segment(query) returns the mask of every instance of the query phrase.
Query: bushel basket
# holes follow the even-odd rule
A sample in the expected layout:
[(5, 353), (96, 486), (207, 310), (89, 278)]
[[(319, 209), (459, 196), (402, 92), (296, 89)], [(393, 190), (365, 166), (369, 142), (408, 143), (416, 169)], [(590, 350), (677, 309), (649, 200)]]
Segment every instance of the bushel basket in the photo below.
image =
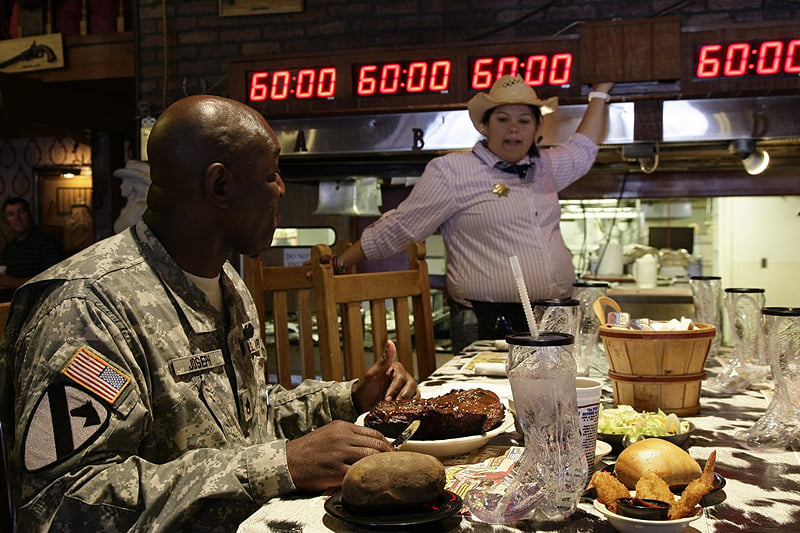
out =
[(600, 334), (609, 364), (609, 376), (612, 380), (614, 405), (630, 405), (638, 411), (654, 411), (658, 409), (681, 416), (697, 414), (700, 410), (699, 400), (702, 382), (706, 377), (704, 369), (711, 342), (716, 334), (716, 328), (711, 324), (695, 323), (694, 329), (681, 331), (645, 331), (600, 327)]

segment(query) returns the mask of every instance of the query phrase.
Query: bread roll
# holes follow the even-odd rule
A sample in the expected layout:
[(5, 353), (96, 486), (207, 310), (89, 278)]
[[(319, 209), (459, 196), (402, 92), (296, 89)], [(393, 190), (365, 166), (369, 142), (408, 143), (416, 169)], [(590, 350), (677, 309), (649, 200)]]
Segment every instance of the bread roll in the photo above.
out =
[(342, 500), (345, 504), (365, 509), (377, 509), (418, 504), (428, 502), (441, 495), (445, 485), (445, 469), (441, 462), (433, 456), (414, 452), (393, 451), (371, 455), (361, 459), (351, 466), (344, 477), (342, 485)]
[(684, 450), (678, 446), (666, 440), (657, 438), (648, 438), (636, 442), (623, 450), (619, 455), (614, 468), (615, 476), (630, 489), (634, 489), (637, 481), (646, 471), (653, 471), (663, 479), (669, 486), (684, 485), (699, 477), (702, 472), (698, 463)]

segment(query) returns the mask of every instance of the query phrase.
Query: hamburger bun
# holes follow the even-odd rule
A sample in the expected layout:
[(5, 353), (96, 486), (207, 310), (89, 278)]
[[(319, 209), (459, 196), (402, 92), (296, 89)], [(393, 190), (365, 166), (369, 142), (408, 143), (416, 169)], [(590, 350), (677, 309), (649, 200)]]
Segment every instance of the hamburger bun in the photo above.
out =
[(657, 474), (670, 486), (684, 485), (701, 476), (702, 471), (699, 465), (685, 450), (666, 440), (658, 438), (648, 438), (636, 442), (623, 450), (619, 455), (614, 468), (614, 475), (631, 490), (635, 489), (636, 483), (644, 473), (651, 471)]
[(445, 469), (441, 462), (433, 456), (415, 452), (393, 451), (371, 455), (361, 459), (352, 465), (344, 476), (342, 486), (342, 500), (344, 504), (362, 509), (374, 510), (383, 508), (409, 506), (428, 502), (441, 495), (446, 482)]

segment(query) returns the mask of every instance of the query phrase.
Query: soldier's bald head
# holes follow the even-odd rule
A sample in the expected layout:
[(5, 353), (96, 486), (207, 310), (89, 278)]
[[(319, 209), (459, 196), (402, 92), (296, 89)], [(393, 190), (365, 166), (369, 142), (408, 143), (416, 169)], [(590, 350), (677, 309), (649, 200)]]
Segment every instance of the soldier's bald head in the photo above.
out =
[(203, 173), (211, 163), (218, 162), (228, 165), (240, 164), (257, 142), (263, 142), (265, 136), (271, 140), (266, 123), (263, 118), (251, 108), (237, 101), (212, 95), (201, 95), (181, 99), (167, 108), (157, 121), (148, 139), (148, 156), (151, 167), (151, 177), (154, 186), (167, 189), (192, 187), (202, 180)]

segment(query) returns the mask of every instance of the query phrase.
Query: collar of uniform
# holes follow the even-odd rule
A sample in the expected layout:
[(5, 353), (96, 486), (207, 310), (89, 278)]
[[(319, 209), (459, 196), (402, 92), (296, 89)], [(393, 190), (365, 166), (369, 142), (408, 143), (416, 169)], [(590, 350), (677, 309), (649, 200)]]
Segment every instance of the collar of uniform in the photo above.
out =
[[(505, 161), (489, 150), (486, 139), (482, 139), (473, 146), (472, 152), (483, 162), (490, 167), (494, 168), (498, 162)], [(533, 162), (530, 157), (526, 155), (525, 157), (515, 164), (529, 164)], [(506, 173), (510, 176), (515, 176), (515, 174)]]
[(203, 291), (188, 279), (145, 222), (139, 221), (133, 229), (134, 235), (140, 246), (149, 264), (153, 266), (164, 285), (170, 293), (178, 311), (182, 314), (195, 333), (204, 333), (219, 330), (219, 314), (208, 301)]

